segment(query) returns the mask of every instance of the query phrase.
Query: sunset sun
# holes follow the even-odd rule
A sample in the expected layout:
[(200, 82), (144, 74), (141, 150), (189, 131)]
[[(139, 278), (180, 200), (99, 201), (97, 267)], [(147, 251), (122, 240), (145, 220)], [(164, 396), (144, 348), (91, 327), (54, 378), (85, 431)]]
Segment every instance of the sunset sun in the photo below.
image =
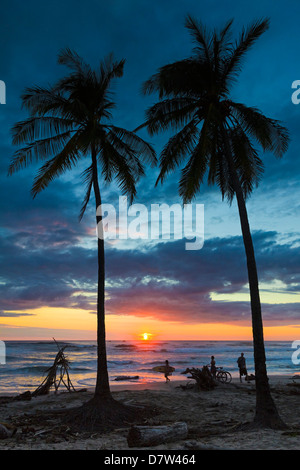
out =
[(151, 335), (150, 333), (143, 333), (142, 335), (142, 339), (146, 341), (150, 339)]

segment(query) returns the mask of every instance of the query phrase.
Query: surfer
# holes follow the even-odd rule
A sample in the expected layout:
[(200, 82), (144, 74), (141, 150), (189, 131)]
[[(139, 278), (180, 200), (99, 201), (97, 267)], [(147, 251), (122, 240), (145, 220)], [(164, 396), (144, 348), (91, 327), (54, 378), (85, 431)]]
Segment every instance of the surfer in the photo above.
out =
[(163, 373), (166, 380), (166, 383), (170, 381), (169, 377), (175, 370), (175, 368), (169, 365), (169, 364), (168, 360), (166, 360), (164, 365), (160, 366), (156, 366), (152, 369), (153, 371)]
[(171, 375), (172, 371), (172, 370), (169, 364), (168, 360), (166, 360), (165, 363), (165, 373), (164, 375), (166, 379), (166, 384), (169, 380), (170, 382), (169, 375)]

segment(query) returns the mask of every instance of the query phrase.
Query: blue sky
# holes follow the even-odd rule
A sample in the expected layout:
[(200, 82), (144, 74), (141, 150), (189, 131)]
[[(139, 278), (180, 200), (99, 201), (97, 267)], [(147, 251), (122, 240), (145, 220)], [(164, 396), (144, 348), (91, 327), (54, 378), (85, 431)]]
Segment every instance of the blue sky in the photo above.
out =
[[(291, 141), (288, 152), (281, 161), (268, 154), (264, 155), (265, 169), (264, 177), (247, 204), (250, 222), (253, 233), (263, 297), (265, 323), (269, 325), (299, 325), (299, 321), (300, 169), (299, 147), (300, 107), (291, 103), (292, 82), (300, 78), (300, 64), (298, 57), (300, 4), (297, 0), (283, 1), (249, 1), (136, 0), (42, 2), (30, 0), (24, 3), (13, 0), (1, 7), (1, 58), (0, 79), (6, 82), (6, 104), (0, 106), (0, 211), (1, 215), (0, 238), (1, 271), (0, 276), (0, 336), (9, 334), (11, 319), (34, 316), (35, 309), (46, 307), (82, 309), (93, 314), (95, 310), (96, 255), (94, 239), (93, 200), (83, 221), (79, 224), (78, 217), (83, 193), (78, 169), (60, 178), (33, 201), (30, 196), (30, 188), (38, 166), (34, 166), (7, 178), (7, 169), (14, 149), (11, 144), (11, 126), (27, 115), (21, 108), (20, 95), (27, 86), (52, 84), (66, 72), (57, 62), (57, 54), (63, 47), (70, 47), (94, 66), (111, 51), (117, 59), (126, 59), (124, 76), (114, 83), (116, 105), (114, 124), (132, 130), (143, 122), (145, 109), (157, 100), (155, 96), (145, 97), (140, 93), (142, 85), (161, 65), (190, 56), (193, 44), (183, 22), (189, 13), (209, 27), (221, 27), (229, 18), (234, 18), (234, 30), (236, 34), (256, 18), (270, 17), (270, 28), (248, 54), (239, 80), (232, 91), (232, 99), (258, 108), (268, 116), (282, 121), (289, 129)], [(131, 244), (107, 245), (108, 314), (140, 316), (152, 306), (163, 321), (182, 321), (180, 316), (184, 305), (186, 323), (206, 322), (245, 323), (250, 322), (246, 268), (236, 203), (229, 205), (222, 201), (218, 189), (203, 185), (196, 201), (205, 205), (205, 243), (203, 249), (193, 254), (186, 252), (181, 241), (153, 244), (144, 242)], [(177, 195), (177, 174), (169, 177), (163, 187), (153, 188), (158, 170), (148, 169), (146, 176), (139, 184), (136, 202), (147, 204), (161, 202), (169, 204), (180, 201)], [(168, 136), (163, 134), (150, 139), (144, 130), (140, 135), (152, 143), (159, 154)], [(103, 186), (103, 201), (117, 202), (120, 194), (116, 188)], [(22, 329), (15, 333), (22, 337)]]

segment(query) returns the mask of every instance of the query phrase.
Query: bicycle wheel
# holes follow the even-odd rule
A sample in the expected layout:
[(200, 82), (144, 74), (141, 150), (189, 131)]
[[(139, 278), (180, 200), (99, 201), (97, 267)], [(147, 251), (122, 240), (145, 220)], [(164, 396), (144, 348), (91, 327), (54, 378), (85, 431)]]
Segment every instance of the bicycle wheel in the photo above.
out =
[(222, 371), (218, 371), (220, 372), (217, 372), (216, 378), (219, 382), (224, 383), (228, 382), (227, 381), (227, 373)]
[(225, 372), (226, 376), (226, 383), (230, 383), (232, 381), (232, 377), (230, 373), (229, 372)]

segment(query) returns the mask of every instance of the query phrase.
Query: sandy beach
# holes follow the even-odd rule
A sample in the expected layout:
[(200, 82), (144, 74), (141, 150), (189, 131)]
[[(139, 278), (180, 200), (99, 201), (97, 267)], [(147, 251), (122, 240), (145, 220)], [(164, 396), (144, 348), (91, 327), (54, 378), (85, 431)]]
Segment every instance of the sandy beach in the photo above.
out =
[[(288, 377), (270, 376), (272, 394), (282, 418), (288, 426), (287, 431), (261, 430), (250, 431), (241, 430), (239, 425), (253, 420), (255, 406), (255, 383), (241, 383), (236, 378), (229, 384), (218, 384), (216, 388), (210, 391), (183, 390), (180, 385), (187, 383), (174, 381), (148, 384), (112, 385), (111, 389), (114, 398), (124, 403), (156, 408), (156, 413), (142, 424), (154, 426), (170, 424), (177, 422), (186, 422), (188, 429), (188, 436), (184, 439), (155, 446), (150, 449), (171, 450), (179, 449), (192, 450), (214, 448), (240, 450), (299, 450), (300, 420), (300, 381)], [(94, 392), (89, 389), (79, 393), (62, 393), (33, 398), (29, 401), (11, 401), (0, 396), (0, 421), (7, 424), (14, 433), (11, 437), (0, 440), (0, 450), (10, 449), (17, 450), (128, 450), (127, 436), (131, 425), (104, 434), (94, 433), (74, 432), (67, 426), (52, 419), (45, 419), (44, 414), (59, 409), (68, 409), (87, 401)]]

